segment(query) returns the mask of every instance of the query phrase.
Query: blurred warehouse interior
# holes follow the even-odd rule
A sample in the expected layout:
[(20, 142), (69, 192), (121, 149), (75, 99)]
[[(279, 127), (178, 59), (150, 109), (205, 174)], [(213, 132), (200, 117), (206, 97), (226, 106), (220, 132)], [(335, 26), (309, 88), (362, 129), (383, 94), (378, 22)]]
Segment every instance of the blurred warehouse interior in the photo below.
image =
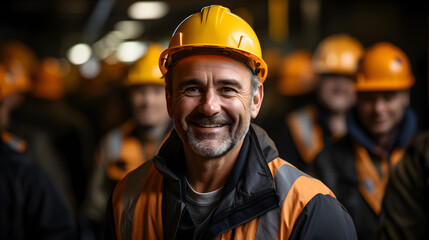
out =
[[(386, 0), (373, 1), (352, 0), (348, 1), (332, 0), (269, 0), (251, 1), (247, 0), (201, 1), (194, 0), (180, 1), (171, 0), (138, 2), (131, 0), (9, 0), (4, 2), (0, 12), (0, 42), (19, 40), (34, 50), (38, 58), (53, 57), (60, 59), (71, 78), (99, 79), (105, 66), (109, 69), (119, 62), (124, 62), (127, 66), (145, 53), (148, 42), (159, 42), (165, 44), (179, 22), (191, 14), (197, 12), (205, 5), (220, 4), (227, 7), (250, 23), (260, 38), (270, 69), (275, 69), (278, 56), (296, 49), (313, 50), (322, 38), (335, 33), (346, 33), (360, 40), (366, 47), (378, 41), (389, 41), (403, 49), (410, 58), (416, 80), (412, 96), (411, 103), (418, 115), (423, 127), (427, 128), (429, 99), (428, 94), (428, 22), (429, 10), (427, 1), (407, 0), (390, 1)], [(135, 16), (136, 11), (144, 16)]]

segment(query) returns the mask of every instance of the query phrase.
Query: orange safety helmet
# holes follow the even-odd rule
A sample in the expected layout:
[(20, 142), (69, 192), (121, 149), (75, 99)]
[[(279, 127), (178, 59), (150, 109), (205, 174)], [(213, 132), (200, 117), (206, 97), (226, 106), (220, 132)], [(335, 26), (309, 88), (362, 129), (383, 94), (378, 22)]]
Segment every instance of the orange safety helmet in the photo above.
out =
[(143, 84), (152, 84), (165, 85), (165, 82), (160, 71), (158, 64), (159, 57), (163, 49), (161, 45), (155, 44), (150, 44), (148, 47), (147, 53), (134, 64), (129, 71), (126, 79), (124, 85), (129, 86)]
[(390, 43), (386, 42), (380, 42), (368, 48), (360, 65), (356, 78), (355, 87), (356, 91), (397, 91), (409, 89), (413, 86), (415, 80), (411, 70), (411, 66), (408, 58), (402, 50)]
[(311, 63), (312, 59), (311, 53), (307, 51), (301, 50), (297, 50), (285, 56), (281, 63), (280, 68), (279, 80), (277, 86), (279, 93), (286, 96), (295, 96), (307, 93), (313, 90), (317, 83), (317, 78), (315, 77), (315, 73)]
[(36, 73), (35, 81), (34, 82), (32, 94), (37, 98), (54, 100), (62, 98), (64, 95), (65, 90), (64, 87), (64, 74), (62, 70), (61, 66), (58, 60), (54, 58), (44, 58), (41, 62)]
[(359, 62), (364, 52), (364, 48), (360, 42), (354, 38), (348, 35), (344, 34), (335, 34), (337, 35), (332, 35), (322, 40), (317, 47), (314, 53), (313, 58), (313, 66), (317, 74), (328, 74), (351, 75), (355, 75), (358, 67)]
[(213, 5), (202, 8), (201, 12), (196, 13), (188, 17), (176, 28), (170, 41), (168, 49), (164, 50), (161, 55), (159, 60), (159, 64), (162, 74), (166, 74), (171, 66), (172, 66), (179, 60), (187, 56), (196, 54), (203, 55), (219, 55), (229, 57), (241, 62), (246, 65), (260, 78), (260, 82), (263, 83), (267, 75), (267, 66), (262, 57), (260, 43), (254, 31), (247, 22), (235, 14), (231, 13), (229, 9), (219, 5)]
[(8, 96), (14, 93), (15, 91), (11, 77), (11, 75), (7, 73), (5, 66), (2, 64), (0, 64), (0, 101), (7, 97)]
[(34, 73), (37, 65), (37, 59), (33, 51), (27, 46), (21, 42), (17, 41), (9, 41), (2, 45), (0, 51), (0, 60), (3, 62), (6, 69), (12, 76), (16, 92), (29, 92), (32, 87), (32, 82), (30, 78)]
[(18, 61), (25, 71), (30, 74), (33, 74), (37, 67), (37, 59), (35, 54), (32, 49), (31, 49), (26, 45), (19, 41), (10, 41), (3, 44), (0, 50), (0, 55), (1, 61), (5, 64), (6, 68), (11, 68), (14, 62)]

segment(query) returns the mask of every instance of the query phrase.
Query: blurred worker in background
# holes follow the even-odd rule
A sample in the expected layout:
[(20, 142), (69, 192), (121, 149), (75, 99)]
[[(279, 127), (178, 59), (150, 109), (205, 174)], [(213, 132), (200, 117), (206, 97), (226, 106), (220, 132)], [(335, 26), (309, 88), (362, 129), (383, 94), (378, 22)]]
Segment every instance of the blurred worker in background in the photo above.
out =
[[(0, 239), (76, 239), (74, 220), (68, 205), (65, 200), (51, 180), (39, 167), (35, 162), (19, 153), (25, 150), (25, 143), (4, 130), (4, 123), (0, 127), (0, 211)], [(14, 99), (14, 95), (19, 89), (19, 84), (15, 84), (14, 75), (8, 71), (4, 65), (0, 63), (0, 108), (7, 104), (10, 98)], [(0, 115), (0, 121), (5, 116)]]
[(0, 112), (1, 117), (0, 124), (3, 129), (9, 129), (13, 110), (14, 110), (26, 100), (26, 94), (30, 92), (32, 87), (32, 83), (31, 76), (35, 73), (37, 66), (37, 60), (35, 55), (31, 49), (21, 42), (15, 41), (8, 41), (10, 42), (3, 43), (0, 50), (0, 61), (4, 64), (5, 72), (9, 79), (13, 79), (11, 91), (7, 99), (3, 99), (2, 108)]
[(29, 123), (25, 125), (19, 124), (13, 116), (17, 109), (28, 100), (28, 96), (31, 92), (34, 85), (32, 78), (36, 75), (38, 62), (36, 56), (30, 48), (21, 42), (15, 41), (9, 41), (1, 45), (0, 56), (1, 60), (5, 62), (6, 72), (9, 80), (10, 90), (8, 96), (3, 99), (3, 103), (0, 107), (0, 125), (3, 130), (4, 135), (6, 129), (14, 139), (12, 142), (18, 147), (16, 150), (28, 156), (32, 159), (51, 177), (63, 196), (67, 199), (70, 206), (74, 205), (74, 195), (71, 188), (71, 184), (67, 170), (56, 150), (50, 135), (44, 130), (34, 126), (32, 122), (28, 120)]
[(10, 41), (2, 44), (0, 52), (0, 58), (5, 64), (6, 73), (9, 79), (10, 89), (8, 96), (3, 99), (3, 103), (0, 107), (0, 124), (5, 135), (5, 130), (13, 134), (14, 142), (19, 143), (18, 151), (23, 153), (32, 159), (53, 179), (55, 184), (60, 190), (61, 194), (65, 196), (69, 204), (73, 205), (74, 201), (74, 197), (66, 167), (63, 166), (63, 162), (57, 152), (50, 135), (45, 131), (33, 125), (32, 120), (27, 120), (29, 124), (23, 125), (18, 123), (13, 115), (21, 105), (28, 101), (28, 96), (31, 92), (34, 85), (32, 78), (36, 75), (38, 63), (38, 61), (33, 51), (27, 46), (21, 42), (15, 41)]
[(275, 146), (264, 130), (250, 122), (257, 116), (263, 100), (263, 83), (267, 75), (267, 66), (262, 58), (259, 41), (253, 29), (242, 19), (226, 8), (218, 5), (210, 5), (185, 19), (176, 29), (170, 41), (169, 47), (160, 56), (159, 66), (166, 79), (166, 97), (169, 116), (173, 119), (175, 128), (162, 146), (157, 156), (130, 173), (118, 183), (108, 205), (106, 239), (266, 239), (356, 239), (356, 234), (351, 219), (332, 194), (321, 182), (302, 173), (285, 161), (279, 158)]
[(405, 149), (415, 133), (417, 123), (415, 115), (409, 108), (410, 89), (414, 83), (414, 79), (408, 58), (402, 50), (388, 42), (380, 42), (368, 48), (361, 62), (354, 85), (357, 92), (357, 104), (347, 117), (348, 134), (337, 142), (325, 148), (315, 160), (315, 172), (318, 177), (333, 190), (336, 195), (352, 216), (360, 239), (373, 239), (377, 230), (385, 188), (389, 176), (389, 172), (402, 157)]
[(427, 206), (429, 194), (429, 132), (425, 132), (419, 136), (407, 150), (406, 154), (391, 172), (386, 190), (385, 198), (383, 204), (384, 213), (382, 216), (382, 220), (377, 239), (388, 240), (415, 239), (429, 239), (429, 210)]
[[(295, 80), (295, 84), (289, 84), (285, 81), (280, 81), (279, 89), (283, 94), (304, 93), (311, 90), (317, 84), (315, 92), (315, 103), (305, 105), (282, 117), (280, 123), (276, 124), (276, 130), (272, 137), (278, 148), (280, 156), (293, 164), (300, 169), (308, 173), (312, 174), (312, 165), (315, 157), (326, 145), (346, 134), (346, 113), (355, 103), (356, 98), (353, 86), (353, 78), (356, 73), (359, 61), (364, 51), (363, 47), (358, 40), (344, 34), (330, 35), (321, 41), (314, 52), (312, 59), (312, 68), (308, 64), (308, 55), (295, 59), (296, 63), (302, 65), (297, 78), (289, 77)], [(297, 71), (295, 65), (285, 66), (284, 71)], [(313, 77), (313, 71), (318, 75), (317, 80)], [(308, 101), (312, 97), (306, 97)]]
[[(29, 155), (34, 155), (39, 163), (59, 184), (67, 196), (72, 208), (77, 216), (81, 208), (84, 196), (90, 167), (93, 148), (93, 137), (92, 130), (85, 116), (71, 107), (63, 100), (64, 94), (63, 72), (57, 59), (51, 58), (44, 58), (36, 65), (36, 69), (32, 76), (32, 88), (27, 100), (18, 108), (13, 113), (13, 122), (11, 125), (11, 130), (29, 140)], [(40, 146), (43, 142), (52, 146), (41, 149)]]
[(101, 233), (108, 199), (111, 194), (116, 183), (124, 177), (129, 172), (133, 170), (157, 154), (158, 148), (165, 137), (172, 127), (172, 124), (167, 112), (165, 96), (165, 82), (159, 69), (158, 64), (159, 56), (162, 51), (162, 47), (157, 44), (149, 45), (147, 53), (130, 68), (128, 75), (124, 82), (128, 95), (129, 105), (133, 114), (131, 118), (120, 126), (110, 131), (101, 141), (99, 151), (96, 155), (96, 160), (94, 172), (92, 176), (88, 193), (87, 210), (87, 214), (93, 225), (96, 234)]

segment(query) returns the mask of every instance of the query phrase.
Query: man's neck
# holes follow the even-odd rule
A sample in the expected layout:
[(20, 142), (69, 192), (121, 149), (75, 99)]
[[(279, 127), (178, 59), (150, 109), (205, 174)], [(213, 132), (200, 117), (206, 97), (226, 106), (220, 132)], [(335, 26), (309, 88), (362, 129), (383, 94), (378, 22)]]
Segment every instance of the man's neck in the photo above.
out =
[(236, 162), (242, 146), (244, 139), (243, 139), (232, 149), (226, 154), (218, 158), (206, 158), (196, 154), (189, 148), (185, 147), (185, 155), (187, 167), (187, 177), (190, 184), (195, 191), (202, 193), (206, 192), (210, 192), (220, 188), (224, 186), (227, 179)]
[(397, 137), (397, 131), (390, 131), (389, 133), (377, 135), (378, 136), (373, 136), (372, 138), (376, 146), (382, 149), (387, 152), (390, 150), (392, 142), (392, 138), (393, 139)]
[(340, 138), (340, 137), (345, 135), (347, 131), (346, 119), (346, 115), (345, 112), (340, 112), (336, 113), (332, 113), (328, 115), (328, 126), (333, 136), (335, 136), (335, 138)]

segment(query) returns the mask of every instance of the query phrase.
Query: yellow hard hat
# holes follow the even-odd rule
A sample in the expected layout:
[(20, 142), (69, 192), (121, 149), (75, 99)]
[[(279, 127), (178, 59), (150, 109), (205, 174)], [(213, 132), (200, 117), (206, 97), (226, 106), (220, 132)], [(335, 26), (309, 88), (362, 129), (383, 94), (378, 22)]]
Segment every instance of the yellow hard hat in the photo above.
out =
[(415, 80), (411, 70), (411, 66), (408, 58), (402, 50), (390, 43), (386, 42), (380, 42), (368, 48), (362, 60), (356, 78), (355, 87), (356, 91), (397, 91), (409, 89), (413, 86)]
[(4, 65), (2, 64), (0, 64), (0, 101), (15, 92), (10, 74), (8, 74)]
[(285, 56), (282, 61), (280, 67), (279, 81), (278, 82), (277, 88), (280, 94), (287, 96), (294, 96), (303, 94), (307, 93), (311, 91), (315, 88), (317, 81), (311, 62), (312, 61), (312, 57), (310, 52), (302, 50), (297, 50)]
[(126, 79), (124, 85), (127, 86), (143, 84), (154, 84), (165, 85), (165, 81), (162, 78), (162, 74), (159, 69), (158, 64), (159, 57), (163, 49), (161, 45), (155, 44), (150, 44), (148, 47), (147, 53), (134, 64), (129, 71)]
[(332, 35), (322, 40), (317, 47), (314, 53), (313, 58), (313, 66), (317, 74), (329, 74), (350, 75), (354, 75), (357, 70), (359, 62), (364, 52), (364, 48), (360, 42), (354, 38), (348, 35), (344, 34), (335, 34), (337, 35)]
[(255, 33), (248, 23), (238, 16), (230, 12), (230, 9), (217, 5), (203, 7), (201, 11), (190, 16), (180, 23), (173, 34), (168, 48), (160, 55), (159, 64), (162, 74), (166, 74), (169, 68), (175, 64), (178, 60), (190, 55), (219, 55), (229, 57), (241, 62), (246, 65), (261, 79), (260, 82), (263, 83), (267, 75), (267, 66), (262, 57), (260, 43)]
[(54, 58), (44, 58), (41, 62), (37, 71), (33, 87), (32, 93), (35, 97), (45, 99), (49, 99), (53, 100), (62, 98), (64, 95), (64, 74), (61, 68), (59, 61)]

